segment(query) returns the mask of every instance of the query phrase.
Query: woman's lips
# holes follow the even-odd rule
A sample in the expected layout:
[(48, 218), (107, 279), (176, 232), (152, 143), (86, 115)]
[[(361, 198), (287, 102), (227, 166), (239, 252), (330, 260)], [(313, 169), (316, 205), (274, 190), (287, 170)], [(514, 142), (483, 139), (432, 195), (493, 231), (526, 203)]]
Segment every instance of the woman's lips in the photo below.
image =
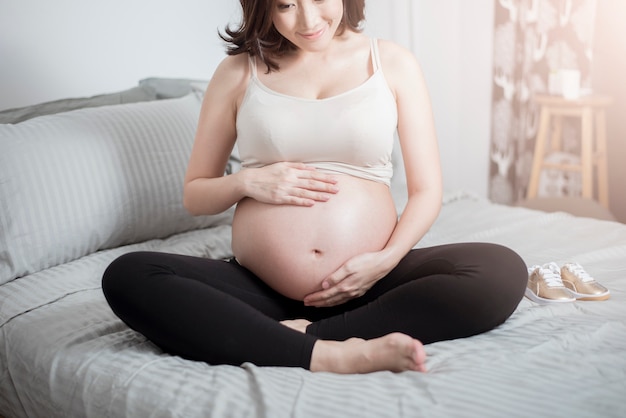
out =
[(300, 33), (300, 36), (308, 40), (315, 40), (319, 38), (324, 34), (325, 30), (325, 28), (323, 28), (314, 32), (306, 33)]

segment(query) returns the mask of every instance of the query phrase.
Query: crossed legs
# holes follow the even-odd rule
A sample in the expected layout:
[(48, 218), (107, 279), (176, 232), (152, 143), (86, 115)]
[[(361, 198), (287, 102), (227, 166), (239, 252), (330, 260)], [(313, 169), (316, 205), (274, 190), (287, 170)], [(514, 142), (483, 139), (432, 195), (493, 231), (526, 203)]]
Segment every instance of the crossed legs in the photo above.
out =
[(336, 307), (326, 308), (305, 307), (301, 302), (286, 298), (271, 289), (249, 271), (235, 263), (170, 254), (142, 252), (124, 255), (111, 264), (103, 277), (103, 290), (114, 312), (130, 326), (167, 351), (184, 357), (216, 364), (240, 364), (248, 360), (258, 365), (291, 366), (348, 373), (358, 373), (379, 370), (424, 370), (425, 352), (422, 344), (448, 339), (464, 337), (490, 330), (508, 318), (522, 298), (526, 281), (526, 266), (516, 254), (507, 248), (492, 244), (471, 243), (446, 245), (411, 251), (389, 275), (380, 281), (362, 297)]

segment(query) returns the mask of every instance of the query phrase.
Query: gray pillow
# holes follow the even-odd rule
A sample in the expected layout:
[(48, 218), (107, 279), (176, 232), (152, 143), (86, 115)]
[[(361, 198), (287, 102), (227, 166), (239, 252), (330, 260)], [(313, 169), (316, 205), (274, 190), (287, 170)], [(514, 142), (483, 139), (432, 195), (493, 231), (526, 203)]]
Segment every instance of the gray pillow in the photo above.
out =
[(71, 98), (47, 102), (25, 107), (6, 110), (0, 112), (0, 124), (13, 124), (17, 123), (40, 116), (60, 113), (76, 109), (92, 107), (148, 101), (157, 99), (156, 89), (148, 85), (144, 85), (113, 93), (81, 98)]
[(156, 93), (158, 99), (164, 99), (181, 97), (192, 92), (204, 93), (209, 80), (200, 80), (180, 78), (170, 78), (150, 77), (139, 81), (139, 86), (153, 89)]
[(201, 103), (198, 95), (192, 94), (182, 98), (84, 109), (36, 118), (17, 124), (0, 125), (0, 284), (21, 276), (73, 260), (102, 249), (169, 236), (179, 232), (232, 222), (232, 210), (217, 216), (192, 217), (182, 206), (183, 180), (194, 137)]

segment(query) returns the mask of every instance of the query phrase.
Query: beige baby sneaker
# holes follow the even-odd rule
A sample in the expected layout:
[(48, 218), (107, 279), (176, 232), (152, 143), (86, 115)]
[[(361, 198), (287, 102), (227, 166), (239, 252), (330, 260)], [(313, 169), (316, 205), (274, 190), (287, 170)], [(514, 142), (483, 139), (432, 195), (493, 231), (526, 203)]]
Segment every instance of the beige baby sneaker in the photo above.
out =
[(590, 275), (578, 263), (568, 262), (561, 267), (561, 277), (563, 284), (574, 297), (579, 300), (593, 300), (597, 301), (601, 300), (605, 300), (610, 297), (610, 293), (608, 289), (599, 283)]
[(570, 292), (564, 285), (561, 279), (560, 268), (556, 263), (552, 262), (541, 266), (537, 265), (528, 268), (529, 277), (525, 294), (528, 298), (537, 303), (549, 303), (572, 302), (576, 300)]

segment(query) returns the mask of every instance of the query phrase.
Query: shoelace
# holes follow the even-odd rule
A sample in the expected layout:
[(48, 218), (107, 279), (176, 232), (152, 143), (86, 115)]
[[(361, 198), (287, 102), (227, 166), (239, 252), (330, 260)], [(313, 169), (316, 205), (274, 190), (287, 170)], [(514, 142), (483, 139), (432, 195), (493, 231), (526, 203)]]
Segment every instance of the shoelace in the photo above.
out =
[(594, 280), (592, 276), (591, 276), (585, 271), (583, 267), (576, 263), (568, 263), (566, 266), (567, 269), (584, 282), (589, 282)]
[(543, 266), (534, 266), (529, 269), (529, 272), (539, 269), (539, 273), (546, 283), (548, 287), (564, 287), (563, 283), (561, 279), (559, 266), (554, 263), (550, 263)]

